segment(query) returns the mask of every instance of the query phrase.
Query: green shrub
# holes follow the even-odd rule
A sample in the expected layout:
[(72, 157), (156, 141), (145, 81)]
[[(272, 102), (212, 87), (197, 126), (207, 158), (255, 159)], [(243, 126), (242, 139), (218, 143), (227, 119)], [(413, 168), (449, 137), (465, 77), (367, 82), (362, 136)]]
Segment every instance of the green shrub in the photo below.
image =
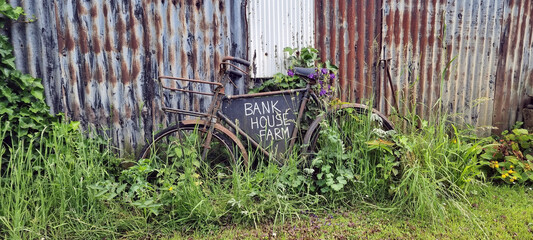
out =
[(485, 146), (481, 155), (480, 154), (479, 166), (482, 171), (493, 180), (503, 182), (510, 184), (533, 182), (533, 133), (530, 133), (525, 129), (516, 128), (511, 131), (504, 131), (499, 141), (494, 140), (491, 144)]

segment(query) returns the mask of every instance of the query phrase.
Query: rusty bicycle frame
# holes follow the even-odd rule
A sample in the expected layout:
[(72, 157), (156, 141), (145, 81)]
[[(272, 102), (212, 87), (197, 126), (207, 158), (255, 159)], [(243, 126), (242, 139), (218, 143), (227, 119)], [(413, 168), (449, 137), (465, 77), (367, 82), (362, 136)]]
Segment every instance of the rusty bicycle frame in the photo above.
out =
[[(162, 110), (166, 112), (188, 115), (203, 118), (195, 120), (183, 120), (182, 123), (197, 124), (202, 124), (207, 135), (203, 144), (202, 160), (205, 160), (210, 147), (210, 143), (213, 136), (213, 131), (216, 129), (227, 135), (232, 141), (236, 143), (243, 157), (244, 164), (248, 165), (248, 156), (244, 147), (241, 141), (237, 136), (238, 135), (259, 150), (266, 156), (272, 156), (272, 153), (267, 150), (248, 133), (239, 127), (237, 123), (233, 121), (221, 111), (221, 104), (224, 100), (243, 99), (267, 96), (272, 96), (286, 94), (303, 93), (303, 97), (298, 107), (295, 125), (290, 135), (289, 141), (286, 150), (290, 150), (295, 146), (302, 119), (307, 105), (310, 99), (320, 102), (312, 87), (316, 82), (309, 77), (305, 88), (247, 94), (228, 96), (225, 95), (225, 86), (230, 82), (235, 86), (234, 82), (230, 79), (230, 75), (243, 76), (247, 76), (248, 73), (231, 62), (239, 63), (249, 68), (250, 63), (246, 60), (230, 56), (225, 56), (220, 64), (220, 69), (219, 79), (215, 82), (177, 77), (167, 76), (159, 76), (158, 80), (160, 88), (176, 92), (181, 92), (209, 96), (213, 97), (206, 113), (174, 108), (166, 107), (162, 97)], [(178, 88), (167, 86), (162, 82), (166, 80), (180, 81), (211, 85), (216, 89), (211, 93), (190, 90), (185, 88)], [(311, 68), (295, 68), (295, 74), (304, 77), (306, 77), (315, 70)], [(304, 142), (311, 138), (311, 133), (318, 124), (311, 124), (310, 128), (304, 138)], [(369, 109), (366, 105), (353, 103), (345, 107)], [(388, 122), (387, 118), (373, 109), (372, 111)], [(230, 127), (233, 131), (220, 124), (219, 121)], [(319, 117), (315, 122), (319, 122), (322, 118)], [(237, 132), (236, 136), (233, 132)], [(277, 159), (274, 155), (273, 159)]]
[[(297, 135), (305, 108), (310, 97), (318, 101), (318, 98), (311, 88), (312, 84), (308, 82), (305, 88), (266, 92), (227, 96), (224, 95), (225, 85), (229, 82), (235, 85), (228, 76), (232, 74), (239, 76), (248, 75), (248, 73), (229, 61), (236, 61), (248, 67), (249, 63), (245, 60), (229, 56), (223, 58), (222, 62), (220, 65), (221, 72), (219, 81), (215, 82), (177, 77), (167, 76), (158, 76), (160, 88), (172, 91), (203, 95), (214, 97), (206, 113), (166, 107), (162, 101), (162, 110), (166, 112), (175, 113), (205, 118), (204, 123), (204, 127), (208, 127), (207, 131), (207, 135), (203, 145), (202, 159), (204, 160), (209, 149), (215, 124), (221, 121), (229, 126), (247, 141), (253, 145), (257, 149), (267, 156), (272, 154), (263, 147), (246, 132), (240, 128), (221, 111), (221, 102), (225, 99), (231, 100), (232, 99), (251, 98), (263, 96), (270, 96), (284, 94), (291, 94), (299, 92), (303, 92), (303, 99), (300, 104), (297, 115), (296, 124), (290, 136), (290, 141), (287, 149), (292, 149), (296, 142)], [(195, 91), (184, 88), (178, 88), (167, 86), (163, 83), (162, 79), (190, 82), (210, 85), (215, 86), (214, 92), (210, 93)], [(241, 139), (235, 137), (229, 129), (223, 127), (218, 129), (228, 135), (237, 145), (242, 145)], [(248, 160), (246, 153), (242, 153), (246, 164)], [(228, 66), (237, 69), (238, 72), (232, 69), (228, 69)]]

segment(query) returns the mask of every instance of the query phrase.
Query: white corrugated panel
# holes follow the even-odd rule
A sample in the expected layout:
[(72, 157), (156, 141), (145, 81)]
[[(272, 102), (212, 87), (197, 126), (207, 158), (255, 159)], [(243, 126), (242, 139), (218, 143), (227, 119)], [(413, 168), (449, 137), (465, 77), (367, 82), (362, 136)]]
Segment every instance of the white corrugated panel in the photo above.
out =
[(271, 77), (278, 72), (283, 72), (286, 70), (285, 57), (283, 50), (286, 47), (300, 48), (305, 47), (314, 46), (314, 0), (273, 0), (269, 1), (263, 0), (249, 0), (247, 7), (249, 38), (249, 57), (253, 62), (254, 66), (253, 70), (252, 77), (257, 78), (267, 78)]

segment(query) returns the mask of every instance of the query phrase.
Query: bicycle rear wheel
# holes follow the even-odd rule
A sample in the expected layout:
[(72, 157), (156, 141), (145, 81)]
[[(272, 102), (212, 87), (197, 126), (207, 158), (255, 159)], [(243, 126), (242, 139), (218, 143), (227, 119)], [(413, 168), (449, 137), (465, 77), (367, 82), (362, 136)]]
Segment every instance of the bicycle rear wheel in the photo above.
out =
[(311, 123), (307, 132), (303, 140), (302, 156), (308, 159), (313, 159), (316, 155), (322, 146), (319, 141), (320, 134), (323, 132), (322, 125), (324, 121), (327, 121), (328, 127), (335, 128), (340, 134), (340, 139), (348, 150), (352, 150), (355, 140), (360, 139), (368, 139), (372, 134), (374, 138), (384, 138), (388, 131), (394, 130), (393, 124), (381, 113), (362, 104), (344, 104), (318, 117)]
[(154, 136), (153, 140), (143, 148), (139, 155), (138, 159), (149, 159), (155, 169), (158, 169), (158, 175), (164, 172), (171, 172), (179, 177), (184, 174), (188, 174), (198, 179), (199, 185), (204, 181), (214, 181), (221, 184), (231, 181), (231, 176), (236, 168), (241, 164), (246, 165), (247, 161), (246, 156), (242, 154), (243, 149), (225, 133), (217, 128), (214, 129), (206, 158), (202, 160), (202, 155), (207, 134), (209, 128), (203, 124), (185, 124), (182, 123), (166, 128)]

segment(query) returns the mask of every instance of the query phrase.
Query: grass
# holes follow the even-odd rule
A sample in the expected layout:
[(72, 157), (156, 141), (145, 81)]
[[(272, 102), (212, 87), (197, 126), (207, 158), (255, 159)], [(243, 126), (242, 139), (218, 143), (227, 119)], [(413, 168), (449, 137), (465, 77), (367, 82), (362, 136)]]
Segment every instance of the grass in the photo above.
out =
[[(201, 164), (192, 152), (175, 166), (155, 164), (151, 158), (141, 162), (126, 171), (118, 167), (121, 160), (115, 154), (108, 141), (100, 138), (87, 138), (78, 130), (76, 123), (51, 124), (48, 137), (38, 136), (21, 142), (13, 149), (4, 141), (9, 135), (8, 126), (0, 124), (0, 153), (1, 157), (0, 190), (0, 238), (25, 239), (43, 238), (48, 239), (157, 238), (170, 237), (181, 238), (229, 238), (240, 237), (253, 239), (259, 237), (294, 238), (310, 239), (334, 237), (361, 238), (479, 238), (488, 237), (529, 236), (531, 225), (531, 191), (524, 187), (491, 186), (481, 187), (470, 183), (475, 181), (470, 170), (475, 163), (481, 142), (452, 127), (445, 120), (422, 122), (422, 128), (406, 127), (397, 135), (377, 138), (372, 131), (371, 114), (353, 119), (364, 122), (359, 127), (349, 123), (324, 125), (320, 136), (322, 149), (310, 165), (303, 164), (298, 154), (292, 154), (284, 165), (249, 154), (257, 162), (247, 169), (235, 164), (231, 176), (203, 175)], [(342, 132), (353, 132), (352, 141), (348, 141)]]
[[(352, 208), (328, 212), (302, 213), (301, 219), (278, 225), (267, 224), (254, 228), (248, 228), (236, 225), (228, 226), (220, 230), (207, 233), (179, 234), (168, 239), (529, 239), (533, 238), (533, 208), (529, 207), (533, 204), (533, 192), (532, 187), (499, 185), (499, 186), (488, 185), (479, 187), (469, 193), (467, 199), (472, 204), (468, 207), (476, 219), (469, 219), (452, 207), (444, 206), (447, 216), (446, 221), (441, 225), (436, 226), (428, 222), (403, 215), (399, 215), (365, 207)], [(483, 227), (479, 228), (473, 221), (475, 221)]]

